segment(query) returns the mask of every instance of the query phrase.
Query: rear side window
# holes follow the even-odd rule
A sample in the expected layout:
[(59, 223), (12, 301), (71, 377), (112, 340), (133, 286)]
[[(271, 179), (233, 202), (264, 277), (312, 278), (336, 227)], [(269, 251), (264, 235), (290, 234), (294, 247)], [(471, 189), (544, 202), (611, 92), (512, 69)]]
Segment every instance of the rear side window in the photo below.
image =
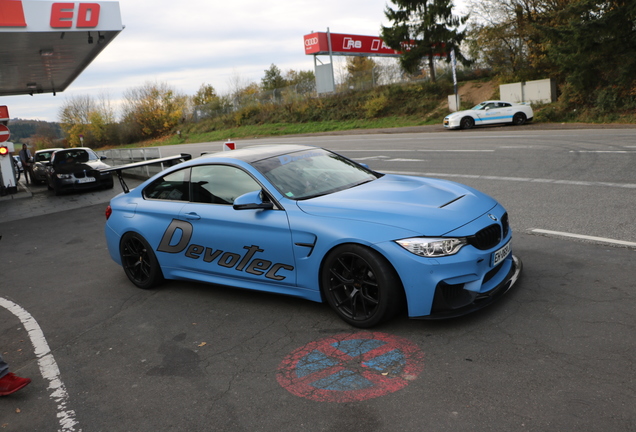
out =
[(176, 201), (189, 201), (190, 172), (190, 168), (184, 169), (167, 174), (157, 179), (145, 188), (143, 192), (143, 196), (148, 199), (152, 199)]
[(36, 161), (39, 162), (45, 162), (50, 160), (52, 153), (50, 152), (41, 152), (36, 154)]
[(236, 167), (224, 165), (203, 165), (193, 167), (191, 179), (192, 193), (192, 202), (202, 203), (232, 205), (236, 198), (246, 193), (261, 190), (260, 184), (244, 171)]

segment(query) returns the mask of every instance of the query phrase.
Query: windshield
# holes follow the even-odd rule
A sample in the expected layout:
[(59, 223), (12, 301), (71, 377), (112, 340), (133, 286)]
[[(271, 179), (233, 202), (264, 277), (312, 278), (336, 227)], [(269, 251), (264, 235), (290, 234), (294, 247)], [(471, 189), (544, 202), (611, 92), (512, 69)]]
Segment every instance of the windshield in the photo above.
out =
[(282, 155), (258, 161), (253, 164), (277, 189), (280, 193), (291, 199), (300, 200), (328, 194), (350, 188), (377, 179), (380, 175), (353, 162), (343, 157), (322, 149), (309, 150)]
[(78, 149), (70, 150), (58, 151), (54, 153), (53, 158), (53, 165), (72, 165), (76, 164), (85, 163), (89, 161), (94, 161), (99, 159), (97, 155), (90, 150)]
[(50, 160), (51, 159), (52, 153), (51, 151), (46, 151), (48, 152), (40, 152), (36, 153), (35, 157), (37, 162), (45, 162)]
[(486, 107), (487, 103), (485, 102), (483, 102), (477, 105), (470, 109), (473, 110), (482, 110)]

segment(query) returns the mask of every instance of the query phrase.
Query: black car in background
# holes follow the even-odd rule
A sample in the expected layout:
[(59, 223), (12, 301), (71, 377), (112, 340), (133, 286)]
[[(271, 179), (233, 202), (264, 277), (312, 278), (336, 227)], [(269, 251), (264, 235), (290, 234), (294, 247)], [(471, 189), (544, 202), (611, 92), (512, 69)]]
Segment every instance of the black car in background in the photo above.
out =
[(72, 148), (70, 149), (59, 150), (54, 152), (48, 165), (46, 173), (49, 190), (54, 190), (57, 196), (65, 191), (80, 190), (98, 188), (112, 188), (114, 183), (112, 173), (101, 173), (100, 170), (111, 167), (104, 163), (105, 156), (100, 157), (91, 148)]
[(54, 152), (60, 150), (64, 150), (61, 148), (51, 148), (47, 149), (39, 150), (34, 153), (33, 160), (33, 182), (37, 184), (42, 183), (47, 181), (47, 167), (49, 163)]

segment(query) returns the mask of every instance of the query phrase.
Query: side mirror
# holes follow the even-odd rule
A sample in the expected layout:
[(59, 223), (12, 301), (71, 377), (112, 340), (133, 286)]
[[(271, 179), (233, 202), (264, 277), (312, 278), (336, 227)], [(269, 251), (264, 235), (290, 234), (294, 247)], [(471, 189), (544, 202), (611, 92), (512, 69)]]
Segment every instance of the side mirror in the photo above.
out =
[(105, 160), (109, 158), (106, 156), (100, 156), (100, 160)]
[(236, 198), (233, 204), (234, 210), (249, 210), (258, 209), (269, 210), (274, 208), (273, 202), (263, 202), (262, 197), (261, 191), (253, 191), (240, 196)]

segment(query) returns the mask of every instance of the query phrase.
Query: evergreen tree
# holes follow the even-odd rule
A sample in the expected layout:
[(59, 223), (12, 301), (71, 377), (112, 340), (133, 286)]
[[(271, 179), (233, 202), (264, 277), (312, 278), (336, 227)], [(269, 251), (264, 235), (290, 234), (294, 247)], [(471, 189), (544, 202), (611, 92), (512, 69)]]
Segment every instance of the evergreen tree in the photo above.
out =
[(450, 52), (454, 48), (458, 60), (464, 63), (468, 63), (467, 59), (461, 54), (459, 48), (465, 36), (465, 30), (458, 30), (468, 20), (468, 16), (458, 17), (452, 14), (452, 0), (390, 0), (397, 8), (386, 7), (385, 15), (392, 23), (392, 27), (382, 27), (382, 36), (386, 44), (392, 48), (402, 52), (400, 63), (404, 70), (410, 73), (414, 73), (420, 69), (423, 59), (427, 61), (431, 79), (435, 82), (434, 56), (439, 55), (445, 56), (448, 62)]
[(636, 108), (636, 3), (632, 0), (573, 0), (563, 7), (546, 15), (536, 25), (537, 34), (541, 35), (540, 43), (551, 66), (551, 75), (569, 87), (572, 102), (593, 105), (609, 111), (622, 108)]
[(287, 86), (288, 84), (281, 74), (281, 70), (274, 64), (272, 64), (269, 69), (265, 70), (265, 76), (262, 78), (261, 83), (262, 89), (266, 91), (271, 90), (282, 88)]

